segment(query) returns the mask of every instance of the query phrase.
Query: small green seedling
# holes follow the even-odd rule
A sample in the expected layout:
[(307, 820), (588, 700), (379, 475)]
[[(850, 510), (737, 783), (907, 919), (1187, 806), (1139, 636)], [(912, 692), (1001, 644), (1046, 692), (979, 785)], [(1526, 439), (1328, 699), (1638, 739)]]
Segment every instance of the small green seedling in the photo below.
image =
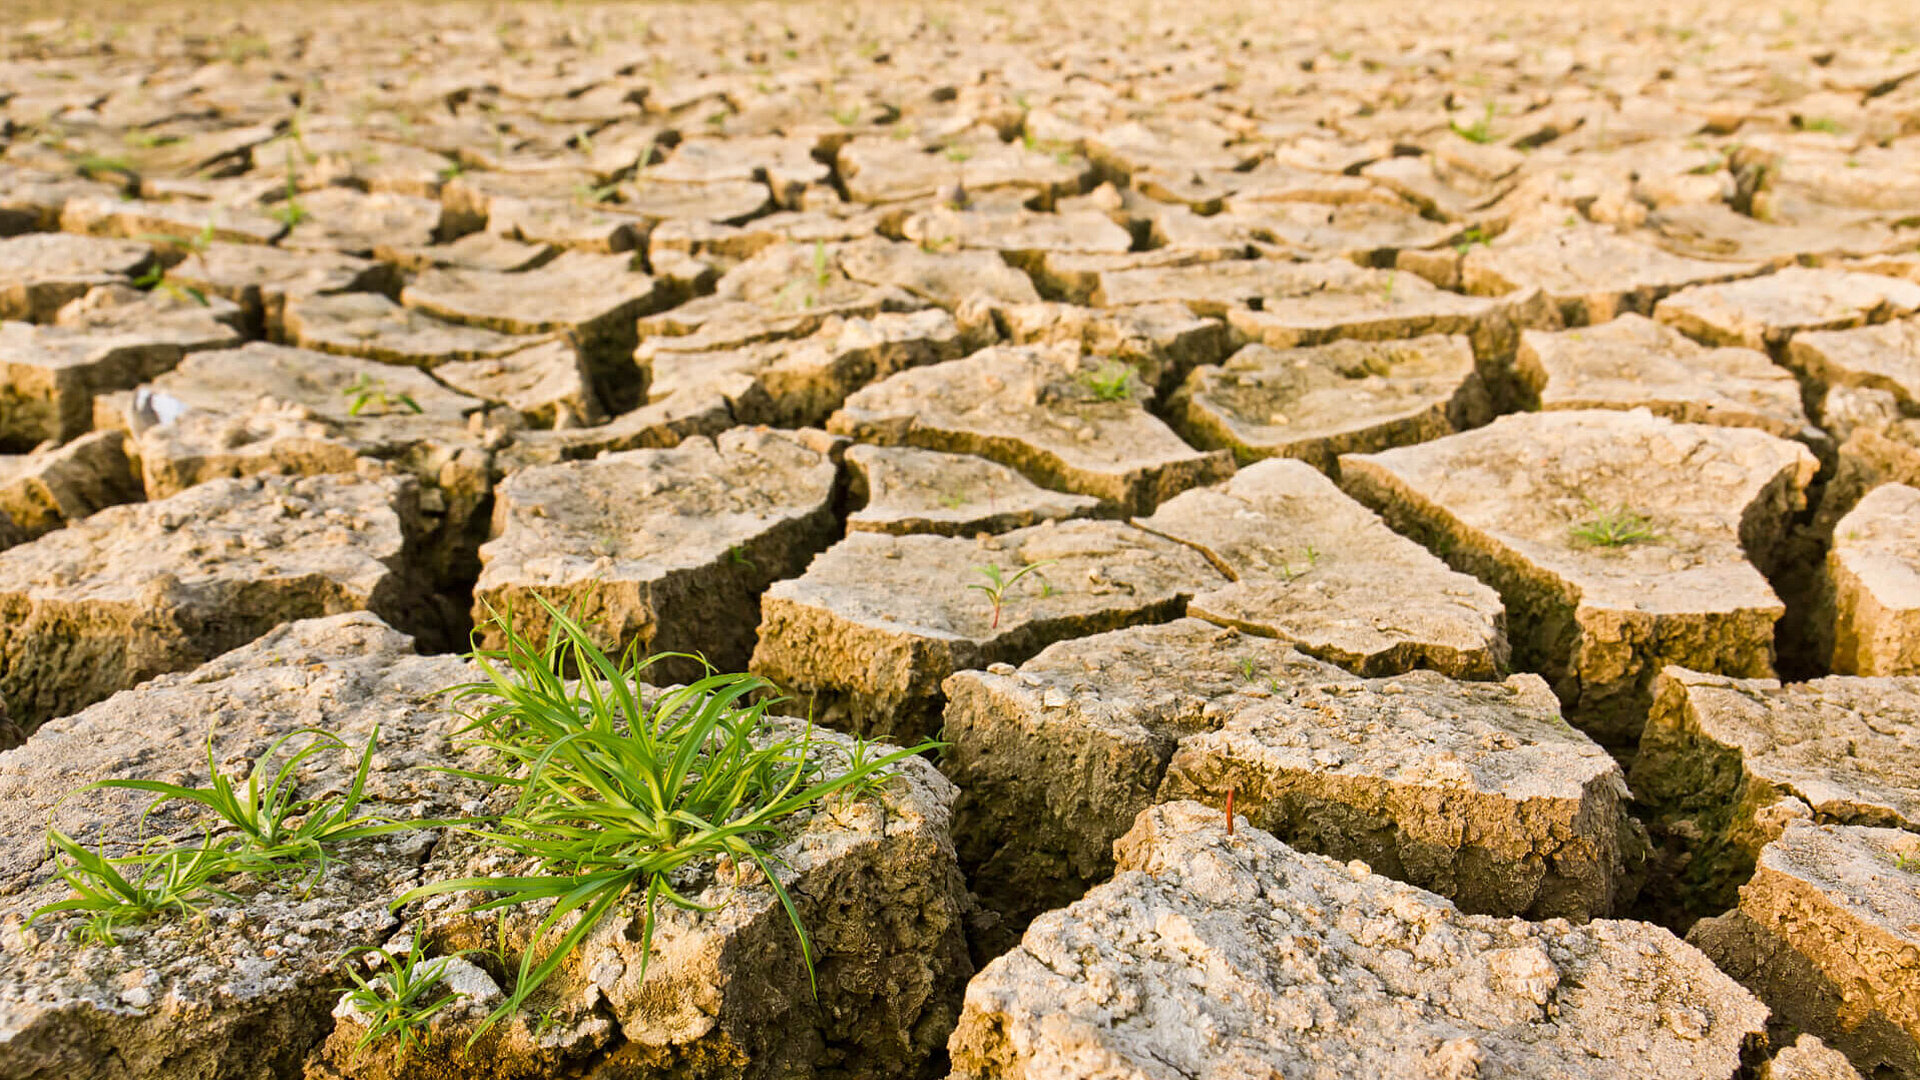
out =
[(1081, 374), (1081, 382), (1092, 394), (1097, 401), (1108, 402), (1128, 400), (1132, 397), (1134, 382), (1134, 372), (1131, 366), (1118, 360), (1109, 360), (1096, 369)]
[(1252, 657), (1243, 657), (1240, 663), (1240, 670), (1244, 681), (1251, 682), (1255, 681), (1258, 675), (1258, 666)]
[(814, 288), (822, 293), (829, 285), (831, 281), (830, 259), (825, 243), (821, 240), (815, 240), (811, 258)]
[(942, 153), (947, 160), (957, 163), (962, 163), (970, 159), (973, 155), (973, 151), (963, 146), (957, 145), (949, 145)]
[[(991, 605), (991, 629), (997, 629), (1004, 608), (1006, 591), (1012, 587), (1029, 574), (1034, 574), (1042, 567), (1053, 564), (1054, 560), (1044, 560), (1023, 566), (1008, 578), (996, 562), (974, 567), (976, 571), (987, 579), (987, 584), (969, 584), (968, 589), (984, 592)], [(1041, 574), (1038, 578), (1044, 586), (1043, 597), (1052, 594), (1051, 586)]]
[[(355, 1053), (363, 1052), (377, 1042), (397, 1037), (401, 1056), (420, 1046), (419, 1032), (435, 1014), (445, 1009), (462, 995), (450, 989), (434, 996), (445, 980), (449, 956), (423, 964), (420, 959), (425, 950), (416, 942), (399, 957), (382, 948), (368, 947), (349, 952), (343, 967), (355, 986), (343, 989), (348, 1001), (368, 1019), (367, 1026), (355, 1044)], [(362, 974), (360, 956), (375, 957), (383, 970), (371, 976)]]
[[(347, 791), (329, 791), (311, 799), (298, 796), (295, 775), (302, 765), (320, 753), (348, 749), (338, 736), (316, 729), (298, 729), (278, 737), (252, 765), (244, 785), (239, 787), (219, 767), (210, 733), (207, 743), (208, 787), (189, 787), (157, 780), (115, 779), (99, 781), (78, 790), (116, 789), (146, 792), (159, 796), (146, 808), (147, 813), (167, 802), (190, 802), (214, 813), (234, 835), (228, 851), (231, 870), (268, 874), (295, 867), (314, 866), (316, 873), (324, 871), (327, 849), (347, 841), (383, 835), (409, 827), (359, 813), (378, 738), (377, 727), (364, 745)], [(297, 751), (285, 751), (291, 742), (302, 735), (309, 738)]]
[(407, 392), (387, 391), (385, 381), (362, 372), (343, 391), (343, 396), (350, 398), (349, 416), (359, 416), (370, 406), (377, 406), (382, 413), (391, 411), (396, 406), (403, 407), (415, 414), (424, 413), (423, 409)]
[(1491, 124), (1495, 114), (1495, 104), (1488, 102), (1481, 118), (1468, 125), (1462, 125), (1456, 121), (1450, 121), (1449, 126), (1453, 133), (1464, 139), (1477, 144), (1488, 144), (1494, 140)]
[(1911, 854), (1896, 856), (1896, 868), (1904, 872), (1911, 873), (1920, 873), (1920, 854)]
[(831, 111), (830, 115), (836, 122), (845, 127), (852, 127), (859, 122), (861, 115), (861, 109), (857, 104), (846, 108)]
[(309, 213), (299, 199), (299, 172), (295, 158), (293, 144), (286, 145), (286, 178), (284, 198), (281, 204), (269, 212), (269, 216), (291, 229), (309, 218)]
[(1590, 501), (1586, 506), (1593, 517), (1570, 527), (1574, 539), (1587, 545), (1601, 547), (1622, 547), (1657, 539), (1659, 534), (1654, 530), (1650, 519), (1623, 504), (1610, 509), (1602, 509)]
[(1396, 271), (1388, 270), (1382, 290), (1382, 302), (1386, 304), (1392, 304), (1396, 278)]
[(1486, 246), (1490, 239), (1480, 226), (1472, 226), (1465, 231), (1453, 245), (1455, 251), (1462, 256), (1466, 255), (1474, 246)]
[(163, 913), (196, 914), (207, 894), (231, 899), (231, 894), (210, 885), (211, 880), (235, 869), (227, 847), (207, 834), (197, 846), (148, 851), (114, 859), (82, 846), (55, 828), (47, 829), (47, 842), (56, 854), (56, 873), (73, 891), (72, 897), (38, 907), (27, 920), (29, 925), (46, 915), (77, 911), (87, 916), (76, 935), (103, 945), (113, 945), (117, 930)]

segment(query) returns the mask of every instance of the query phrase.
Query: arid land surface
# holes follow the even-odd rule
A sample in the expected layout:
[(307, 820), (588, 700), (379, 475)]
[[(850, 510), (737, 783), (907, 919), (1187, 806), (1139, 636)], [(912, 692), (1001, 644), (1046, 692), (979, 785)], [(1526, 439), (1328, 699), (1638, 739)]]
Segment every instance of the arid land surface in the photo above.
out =
[[(860, 4), (25, 3), (0, 21), (0, 1079), (694, 1078), (1920, 1078), (1920, 7), (1895, 0), (1681, 8), (1608, 2)], [(740, 738), (830, 778), (898, 745), (942, 744), (751, 833), (767, 858), (690, 856), (601, 908), (471, 907), (527, 881), (624, 872), (746, 812), (683, 813), (654, 840), (608, 840), (606, 806), (638, 816), (647, 791), (552, 781), (575, 862), (529, 855), (541, 762), (473, 742), (470, 650), (544, 633), (565, 609), (601, 647), (656, 655), (650, 685), (750, 671), (780, 703), (740, 714)], [(155, 788), (277, 775), (294, 841)], [(670, 782), (720, 776), (719, 740)], [(749, 802), (785, 792), (778, 771), (740, 780)]]

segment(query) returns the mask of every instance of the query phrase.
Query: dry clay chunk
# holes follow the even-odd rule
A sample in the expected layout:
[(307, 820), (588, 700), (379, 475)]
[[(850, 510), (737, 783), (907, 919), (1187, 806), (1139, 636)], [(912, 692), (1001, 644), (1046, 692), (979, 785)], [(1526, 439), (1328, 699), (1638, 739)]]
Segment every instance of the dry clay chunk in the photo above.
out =
[(0, 758), (0, 918), (14, 928), (0, 937), (0, 1070), (17, 1077), (64, 1076), (125, 1080), (172, 1076), (227, 1080), (299, 1075), (302, 1057), (327, 1033), (346, 952), (385, 941), (397, 921), (386, 904), (416, 883), (433, 834), (407, 833), (351, 844), (335, 854), (310, 889), (235, 879), (238, 901), (214, 900), (202, 920), (166, 913), (123, 931), (111, 948), (68, 938), (81, 918), (51, 915), (23, 934), (17, 924), (39, 906), (71, 895), (57, 878), (42, 835), (50, 823), (86, 846), (126, 854), (145, 837), (174, 835), (193, 842), (210, 815), (195, 815), (176, 802), (141, 819), (150, 794), (100, 790), (64, 798), (90, 781), (130, 778), (207, 785), (208, 739), (220, 767), (240, 773), (275, 740), (318, 727), (341, 737), (346, 749), (309, 757), (295, 776), (302, 795), (346, 788), (367, 738), (380, 734), (360, 812), (408, 818), (456, 816), (475, 785), (420, 766), (460, 763), (443, 749), (464, 719), (437, 706), (440, 691), (475, 677), (474, 669), (450, 656), (415, 656), (411, 639), (364, 612), (292, 622), (189, 673), (163, 676), (73, 716), (47, 723), (25, 744)]
[(982, 903), (1019, 927), (1043, 911), (1068, 904), (1112, 874), (1114, 842), (1130, 828), (1137, 814), (1155, 802), (1164, 772), (1181, 738), (1216, 729), (1246, 707), (1314, 685), (1354, 679), (1336, 667), (1313, 659), (1285, 644), (1188, 618), (1057, 642), (1020, 666), (958, 671), (946, 680), (943, 739), (950, 744), (941, 766), (960, 788), (954, 833), (963, 868)]
[[(485, 625), (494, 612), (511, 614), (519, 631), (543, 641), (549, 620), (537, 596), (569, 612), (614, 651), (638, 641), (647, 652), (699, 653), (721, 670), (741, 670), (752, 653), (761, 593), (770, 583), (800, 574), (813, 556), (831, 543), (838, 528), (831, 506), (838, 476), (829, 439), (818, 431), (793, 433), (760, 428), (735, 428), (712, 439), (697, 436), (672, 449), (632, 450), (583, 461), (525, 468), (502, 481), (495, 495), (494, 534), (480, 551), (483, 568), (474, 591), (474, 620)], [(667, 657), (648, 670), (651, 681), (692, 681), (704, 673), (694, 661)], [(504, 643), (498, 627), (484, 626), (482, 641), (491, 649)]]
[(837, 254), (838, 266), (854, 281), (897, 288), (949, 310), (976, 296), (984, 296), (991, 305), (1015, 305), (1039, 302), (1041, 298), (1028, 275), (1006, 264), (997, 253), (985, 251), (933, 252), (914, 244), (870, 238), (841, 246)]
[(1657, 835), (1677, 848), (1683, 891), (1695, 914), (1725, 910), (1734, 903), (1734, 891), (1751, 875), (1757, 854), (1793, 819), (1811, 816), (1818, 821), (1920, 829), (1920, 679), (1835, 676), (1784, 686), (1770, 679), (1732, 679), (1669, 667), (1655, 684), (1654, 702), (1631, 775), (1633, 790), (1648, 808)]
[(104, 237), (144, 238), (150, 236), (171, 237), (190, 242), (202, 237), (212, 241), (269, 245), (288, 231), (285, 223), (251, 207), (218, 205), (192, 201), (166, 202), (115, 197), (87, 196), (69, 200), (61, 213), (61, 227), (65, 232)]
[(1738, 909), (1694, 925), (1687, 938), (1771, 1008), (1770, 1036), (1780, 1044), (1805, 1031), (1845, 1054), (1864, 1077), (1920, 1077), (1920, 974), (1912, 959), (1920, 949), (1920, 836), (1902, 829), (1794, 823), (1761, 851), (1753, 879), (1741, 888)]
[(212, 481), (165, 500), (111, 508), (0, 554), (0, 694), (15, 720), (29, 726), (69, 713), (164, 672), (183, 670), (256, 638), (282, 621), (367, 609), (405, 628), (421, 626), (419, 584), (406, 561), (404, 523), (416, 497), (411, 485), (398, 480), (329, 475), (316, 477), (261, 477)]
[(576, 349), (564, 340), (550, 340), (498, 357), (444, 363), (434, 369), (434, 377), (456, 391), (503, 404), (519, 412), (529, 424), (542, 429), (566, 429), (598, 424), (605, 418), (589, 372)]
[(361, 292), (317, 295), (288, 299), (283, 312), (283, 336), (287, 344), (313, 350), (360, 357), (391, 364), (408, 364), (430, 368), (445, 362), (497, 357), (526, 348), (539, 339), (443, 321), (417, 310), (401, 306), (381, 294)]
[[(1180, 616), (1193, 594), (1221, 583), (1221, 577), (1198, 552), (1119, 522), (1075, 521), (1047, 524), (974, 540), (934, 536), (853, 532), (813, 561), (802, 577), (777, 583), (764, 596), (752, 670), (816, 703), (816, 715), (834, 727), (913, 739), (938, 727), (941, 681), (954, 671), (1025, 659), (1054, 641)], [(1005, 586), (996, 602), (991, 571)]]
[(1224, 484), (1182, 493), (1136, 525), (1193, 547), (1233, 578), (1232, 583), (1197, 594), (1188, 608), (1196, 616), (1288, 642), (1314, 656), (1363, 675), (1385, 675), (1425, 666), (1462, 678), (1492, 679), (1507, 661), (1502, 600), (1490, 587), (1446, 566), (1439, 558), (1392, 530), (1309, 465), (1293, 460), (1272, 460), (1248, 467)]
[(256, 342), (239, 349), (197, 353), (137, 393), (117, 397), (112, 424), (132, 431), (148, 498), (164, 498), (212, 478), (276, 473), (313, 474), (356, 471), (373, 458), (419, 480), (422, 560), (436, 581), (445, 582), (478, 572), (474, 554), (486, 531), (485, 503), (491, 493), (491, 457), (470, 428), (470, 418), (484, 403), (451, 391), (417, 369)]
[(1540, 288), (1568, 326), (1602, 324), (1622, 313), (1650, 314), (1656, 301), (1683, 287), (1727, 281), (1760, 273), (1765, 267), (1756, 263), (1711, 262), (1674, 255), (1596, 224), (1506, 236), (1468, 251), (1461, 262), (1461, 281), (1467, 293), (1491, 297), (1530, 287)]
[(1831, 670), (1841, 674), (1870, 675), (1920, 675), (1920, 491), (1903, 484), (1885, 484), (1872, 490), (1836, 525), (1822, 583), (1824, 610), (1831, 613)]
[(154, 257), (148, 244), (59, 233), (32, 233), (0, 240), (0, 319), (46, 322), (64, 305), (97, 285), (120, 283), (150, 267)]
[(1180, 490), (1221, 479), (1233, 472), (1232, 458), (1226, 451), (1195, 451), (1143, 407), (1150, 394), (1124, 364), (1081, 356), (1076, 346), (1047, 348), (999, 346), (950, 362), (902, 372), (853, 394), (828, 423), (829, 430), (870, 442), (978, 455), (1014, 468), (1042, 486), (1093, 496), (1129, 512), (1145, 513)]
[(729, 375), (744, 373), (755, 379), (773, 403), (771, 421), (787, 427), (822, 423), (857, 389), (902, 370), (952, 359), (963, 354), (967, 346), (952, 316), (938, 308), (923, 311), (829, 318), (815, 333), (799, 341), (774, 340), (714, 351), (684, 349), (679, 346), (700, 344), (693, 338), (657, 338), (641, 343), (635, 361), (650, 368), (649, 397), (656, 401)]
[(1758, 428), (1784, 438), (1806, 437), (1809, 427), (1798, 381), (1761, 351), (1743, 347), (1702, 347), (1666, 325), (1631, 312), (1606, 323), (1562, 332), (1524, 331), (1515, 360), (1519, 381), (1542, 410), (1619, 409), (1644, 408), (1674, 421)]
[(1803, 1033), (1790, 1045), (1784, 1048), (1759, 1070), (1756, 1080), (1863, 1080), (1844, 1054), (1827, 1046), (1816, 1037)]
[(1050, 302), (1010, 306), (995, 313), (1012, 344), (1079, 343), (1087, 354), (1111, 356), (1128, 364), (1156, 393), (1172, 390), (1196, 365), (1217, 363), (1229, 352), (1229, 333), (1224, 321), (1194, 315), (1186, 306), (1175, 303), (1146, 304), (1120, 309), (1092, 309), (1069, 303)]
[(1276, 456), (1302, 459), (1325, 471), (1341, 453), (1369, 452), (1427, 440), (1483, 424), (1493, 417), (1491, 403), (1477, 374), (1472, 346), (1465, 337), (1433, 335), (1402, 342), (1343, 341), (1295, 349), (1274, 349), (1257, 343), (1243, 347), (1221, 365), (1196, 367), (1173, 398), (1169, 410), (1182, 434), (1199, 447), (1231, 449), (1241, 463)]
[(906, 447), (857, 445), (847, 449), (851, 494), (862, 506), (848, 515), (847, 529), (899, 534), (916, 533), (962, 536), (983, 532), (1000, 532), (1048, 521), (1087, 516), (1099, 508), (1099, 500), (1087, 496), (1061, 493), (1039, 488), (1011, 469), (979, 457)]
[(1635, 410), (1534, 413), (1503, 417), (1487, 427), (1416, 446), (1341, 458), (1343, 484), (1402, 533), (1418, 537), (1455, 567), (1495, 587), (1505, 603), (1516, 666), (1547, 675), (1574, 723), (1609, 747), (1631, 747), (1644, 721), (1651, 681), (1666, 663), (1739, 676), (1771, 676), (1774, 625), (1785, 610), (1761, 572), (1775, 570), (1792, 514), (1800, 509), (1817, 464), (1805, 447), (1748, 429), (1679, 424)]
[[(185, 297), (153, 296), (121, 285), (95, 289), (62, 309), (55, 326), (37, 326), (19, 322), (0, 323), (0, 445), (24, 451), (44, 440), (67, 441), (87, 431), (93, 422), (94, 394), (132, 388), (172, 369), (190, 352), (233, 347), (242, 340), (232, 324), (240, 314), (232, 303), (215, 299), (207, 307)], [(129, 293), (138, 299), (113, 304), (114, 293)]]
[(1239, 709), (1218, 729), (1184, 739), (1169, 765), (1160, 799), (1198, 799), (1219, 806), (1230, 789), (1249, 821), (1295, 847), (1341, 859), (1363, 859), (1378, 873), (1434, 890), (1470, 912), (1582, 921), (1618, 910), (1632, 899), (1647, 849), (1645, 833), (1626, 813), (1627, 787), (1618, 765), (1602, 748), (1562, 721), (1558, 701), (1537, 675), (1514, 675), (1502, 683), (1462, 683), (1430, 671), (1389, 678), (1318, 686)]
[(1811, 331), (1795, 335), (1785, 352), (1785, 362), (1810, 383), (1818, 396), (1835, 387), (1853, 387), (1891, 392), (1903, 412), (1910, 414), (1920, 411), (1920, 319), (1902, 319), (1873, 325), (1841, 330)]
[(1602, 920), (1578, 926), (1463, 914), (1439, 896), (1317, 855), (1300, 853), (1255, 828), (1228, 837), (1220, 811), (1185, 802), (1154, 807), (1116, 846), (1120, 873), (1083, 899), (1035, 921), (1017, 950), (990, 963), (969, 985), (959, 1026), (948, 1043), (956, 1080), (1064, 1080), (1089, 1076), (1516, 1077), (1554, 1076), (1590, 1080), (1728, 1080), (1741, 1074), (1743, 1045), (1760, 1035), (1767, 1010), (1696, 951), (1650, 923)]
[(1723, 284), (1692, 286), (1659, 302), (1654, 317), (1702, 343), (1764, 349), (1784, 346), (1793, 335), (1805, 331), (1841, 329), (1882, 322), (1920, 310), (1920, 284), (1878, 275), (1837, 270), (1790, 268), (1770, 275)]
[(541, 266), (518, 274), (448, 268), (424, 271), (399, 296), (403, 303), (444, 319), (509, 334), (568, 332), (596, 380), (615, 406), (626, 406), (640, 391), (638, 372), (632, 365), (637, 319), (665, 305), (669, 299), (653, 278), (630, 269), (628, 257), (569, 251)]
[(289, 299), (361, 291), (386, 292), (398, 289), (391, 266), (342, 254), (323, 252), (296, 252), (261, 245), (213, 243), (167, 271), (166, 280), (180, 287), (198, 289), (210, 296), (220, 296), (239, 305), (253, 329), (274, 338), (284, 337), (284, 311)]
[(32, 539), (110, 506), (141, 500), (143, 493), (141, 483), (125, 452), (126, 435), (118, 431), (93, 432), (58, 447), (43, 447), (28, 455), (0, 457), (0, 510), (24, 539)]
[[(768, 858), (811, 941), (812, 975), (780, 900), (759, 873), (720, 859), (697, 860), (674, 875), (674, 889), (705, 912), (659, 902), (649, 955), (642, 957), (643, 908), (637, 901), (618, 904), (581, 941), (535, 998), (468, 1047), (479, 1022), (502, 1002), (502, 988), (477, 967), (466, 969), (473, 996), (435, 1017), (424, 1050), (400, 1055), (394, 1039), (357, 1052), (369, 1018), (344, 1001), (335, 1014), (341, 1022), (307, 1075), (317, 1080), (474, 1075), (474, 1060), (486, 1061), (485, 1076), (502, 1080), (538, 1080), (584, 1074), (700, 1080), (828, 1075), (874, 1080), (916, 1075), (951, 1029), (970, 970), (963, 919), (969, 905), (948, 834), (954, 789), (925, 759), (909, 758), (893, 768), (893, 779), (868, 796), (831, 800), (826, 808), (791, 821), (765, 844)], [(451, 894), (423, 903), (419, 934), (444, 951), (537, 948), (538, 906), (496, 915), (466, 911), (482, 894)], [(423, 872), (428, 881), (516, 872), (493, 846), (457, 836), (436, 847)], [(809, 757), (830, 775), (848, 767), (852, 740), (828, 731), (803, 732), (800, 721), (775, 719), (772, 737), (810, 742)]]

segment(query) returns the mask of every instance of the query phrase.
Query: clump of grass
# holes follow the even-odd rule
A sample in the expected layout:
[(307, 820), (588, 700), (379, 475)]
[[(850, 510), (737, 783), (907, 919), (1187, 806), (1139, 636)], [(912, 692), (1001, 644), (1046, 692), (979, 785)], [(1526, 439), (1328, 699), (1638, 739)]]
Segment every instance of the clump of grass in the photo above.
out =
[[(434, 991), (443, 985), (450, 957), (442, 957), (423, 965), (420, 960), (425, 949), (416, 941), (400, 956), (381, 948), (369, 947), (350, 952), (345, 959), (345, 971), (355, 986), (343, 989), (347, 998), (370, 1021), (353, 1048), (357, 1054), (388, 1038), (398, 1038), (400, 1056), (420, 1046), (419, 1030), (461, 995), (450, 989), (435, 998)], [(369, 977), (361, 972), (363, 956), (375, 957), (383, 970)]]
[(1607, 510), (1589, 501), (1587, 508), (1591, 517), (1570, 527), (1570, 532), (1575, 540), (1586, 545), (1600, 547), (1622, 547), (1655, 540), (1659, 538), (1649, 518), (1622, 504)]
[(300, 172), (296, 160), (294, 143), (287, 143), (285, 156), (286, 176), (283, 201), (269, 212), (269, 216), (290, 229), (297, 226), (309, 218), (310, 214), (299, 199)]
[(1453, 133), (1466, 140), (1478, 144), (1484, 145), (1495, 141), (1491, 126), (1495, 113), (1495, 105), (1491, 102), (1487, 102), (1482, 117), (1465, 126), (1456, 121), (1449, 121), (1449, 126)]
[(27, 919), (29, 925), (50, 914), (82, 912), (87, 918), (78, 930), (78, 936), (102, 945), (113, 945), (121, 927), (137, 924), (160, 914), (194, 915), (209, 896), (230, 897), (210, 882), (232, 871), (230, 852), (207, 833), (198, 846), (154, 849), (116, 859), (84, 847), (57, 829), (48, 828), (46, 841), (56, 854), (56, 875), (71, 887), (73, 896), (38, 907)]
[[(121, 926), (136, 924), (163, 913), (194, 915), (209, 897), (233, 899), (233, 894), (216, 882), (240, 874), (271, 876), (294, 870), (312, 870), (309, 886), (324, 873), (329, 850), (346, 842), (431, 825), (424, 822), (396, 822), (359, 812), (378, 735), (377, 728), (367, 741), (348, 789), (305, 798), (298, 794), (294, 773), (317, 753), (348, 749), (339, 736), (313, 729), (301, 729), (281, 736), (254, 762), (244, 786), (237, 786), (220, 768), (209, 736), (207, 754), (210, 782), (206, 788), (131, 778), (99, 781), (76, 790), (73, 795), (103, 788), (140, 791), (158, 796), (142, 811), (142, 820), (158, 806), (174, 801), (199, 805), (217, 820), (195, 845), (169, 847), (153, 841), (131, 856), (111, 857), (83, 847), (55, 828), (49, 828), (46, 839), (57, 855), (57, 873), (73, 890), (72, 897), (37, 908), (28, 922), (59, 912), (84, 912), (88, 917), (82, 935), (109, 944)], [(283, 754), (290, 741), (300, 736), (310, 736), (304, 747)]]
[(1094, 369), (1081, 374), (1080, 381), (1097, 401), (1110, 402), (1127, 400), (1132, 397), (1135, 376), (1131, 366), (1119, 360), (1109, 360)]
[(1490, 238), (1482, 228), (1476, 225), (1467, 229), (1452, 246), (1458, 254), (1465, 256), (1474, 246), (1485, 246), (1490, 242)]
[(1051, 594), (1051, 587), (1044, 577), (1036, 574), (1042, 567), (1053, 564), (1054, 560), (1044, 560), (1023, 566), (1009, 577), (996, 562), (975, 567), (976, 571), (987, 579), (985, 584), (977, 583), (967, 585), (968, 589), (983, 592), (991, 605), (990, 629), (997, 629), (1004, 609), (1007, 591), (1029, 574), (1035, 574), (1043, 585), (1043, 596)]
[(416, 414), (424, 413), (423, 408), (406, 392), (388, 390), (384, 379), (376, 378), (362, 371), (341, 393), (350, 400), (349, 416), (359, 416), (370, 406), (375, 406), (383, 413), (392, 411), (396, 406), (404, 408)]
[(511, 806), (484, 824), (460, 826), (478, 838), (532, 863), (522, 876), (474, 877), (432, 882), (400, 896), (394, 907), (441, 894), (475, 891), (489, 895), (469, 910), (487, 912), (551, 902), (531, 938), (537, 944), (572, 917), (579, 916), (542, 958), (533, 947), (523, 953), (513, 992), (474, 1032), (474, 1039), (519, 1008), (611, 911), (631, 897), (641, 909), (641, 979), (662, 903), (692, 911), (710, 910), (675, 889), (674, 875), (724, 859), (762, 872), (800, 941), (803, 962), (813, 979), (813, 951), (796, 907), (774, 872), (774, 850), (792, 818), (833, 798), (879, 782), (878, 774), (937, 743), (927, 742), (860, 759), (831, 774), (816, 759), (810, 723), (799, 737), (779, 737), (766, 714), (770, 684), (750, 674), (713, 674), (643, 702), (640, 677), (658, 657), (641, 657), (636, 646), (612, 658), (566, 613), (542, 599), (551, 626), (544, 645), (522, 636), (508, 617), (495, 617), (503, 648), (473, 653), (486, 679), (453, 689), (459, 700), (475, 702), (465, 736), (499, 762), (492, 771), (457, 772), (513, 796)]

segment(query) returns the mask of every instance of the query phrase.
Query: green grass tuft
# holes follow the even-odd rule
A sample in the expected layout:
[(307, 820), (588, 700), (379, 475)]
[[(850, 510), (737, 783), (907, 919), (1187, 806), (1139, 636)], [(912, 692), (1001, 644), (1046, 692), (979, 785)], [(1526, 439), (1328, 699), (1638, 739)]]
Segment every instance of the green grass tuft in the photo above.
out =
[(1622, 547), (1658, 539), (1660, 535), (1653, 529), (1651, 519), (1622, 504), (1612, 509), (1603, 509), (1589, 502), (1587, 510), (1594, 515), (1587, 520), (1571, 526), (1570, 531), (1574, 539), (1589, 546), (1606, 547)]

